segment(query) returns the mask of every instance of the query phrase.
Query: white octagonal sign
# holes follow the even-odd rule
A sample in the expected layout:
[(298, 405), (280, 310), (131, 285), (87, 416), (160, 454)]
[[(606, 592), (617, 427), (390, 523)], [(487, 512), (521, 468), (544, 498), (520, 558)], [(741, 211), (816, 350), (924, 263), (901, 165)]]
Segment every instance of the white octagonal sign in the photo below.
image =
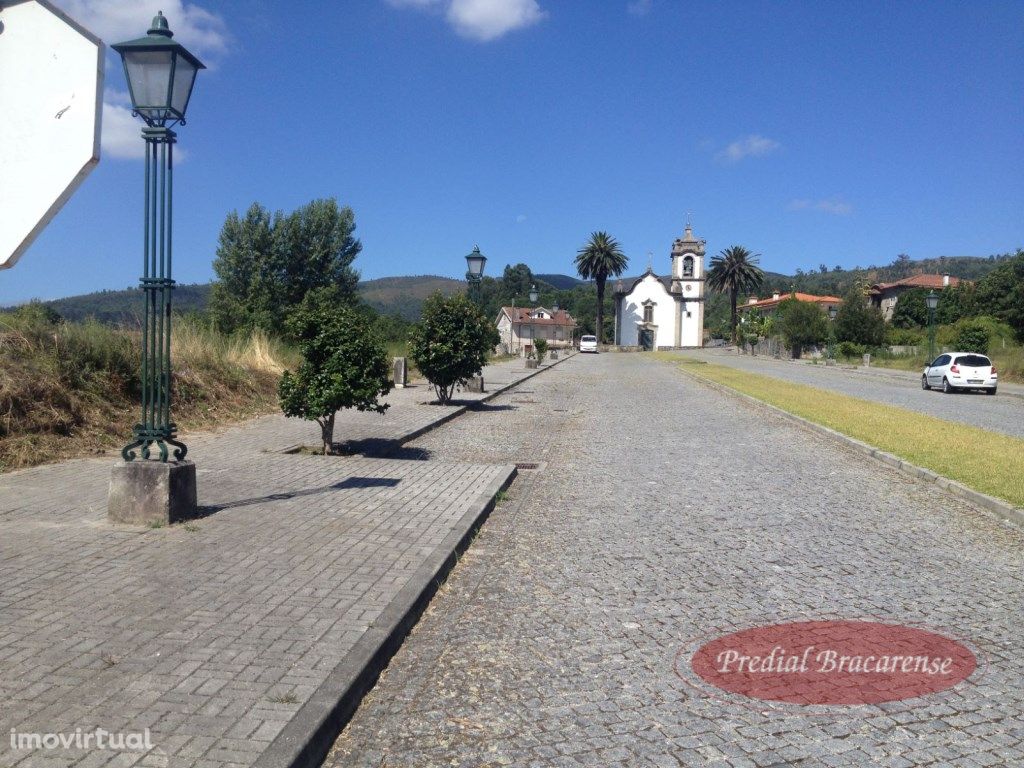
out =
[(104, 46), (101, 41), (45, 0), (0, 0), (0, 270), (13, 265), (99, 161)]

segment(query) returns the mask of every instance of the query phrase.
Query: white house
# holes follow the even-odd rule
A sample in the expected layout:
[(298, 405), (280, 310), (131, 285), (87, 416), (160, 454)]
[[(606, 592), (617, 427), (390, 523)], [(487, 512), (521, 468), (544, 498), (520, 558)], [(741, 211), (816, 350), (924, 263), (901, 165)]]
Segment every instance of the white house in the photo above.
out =
[(705, 241), (694, 238), (691, 227), (687, 223), (683, 237), (675, 239), (671, 252), (671, 273), (663, 278), (655, 275), (651, 266), (644, 275), (629, 283), (619, 280), (615, 289), (615, 344), (622, 346), (638, 346), (648, 350), (672, 348), (701, 347), (703, 343), (705, 280)]
[(510, 353), (526, 353), (532, 349), (534, 339), (541, 338), (547, 340), (549, 348), (571, 347), (576, 324), (574, 319), (567, 311), (559, 309), (549, 310), (543, 307), (532, 308), (510, 307), (501, 307), (496, 323), (504, 350)]

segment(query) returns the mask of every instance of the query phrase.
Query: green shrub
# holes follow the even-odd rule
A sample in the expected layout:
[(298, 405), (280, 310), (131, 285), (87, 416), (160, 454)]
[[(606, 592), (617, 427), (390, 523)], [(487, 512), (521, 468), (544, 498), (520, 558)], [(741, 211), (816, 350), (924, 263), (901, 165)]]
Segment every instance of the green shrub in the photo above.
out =
[(983, 322), (973, 320), (962, 321), (956, 324), (958, 327), (954, 345), (959, 350), (987, 353), (992, 337), (992, 333), (989, 327)]
[(925, 341), (926, 335), (923, 331), (916, 329), (899, 328), (890, 326), (886, 330), (886, 336), (885, 341), (887, 345), (904, 346), (917, 346), (921, 344)]
[(298, 341), (303, 360), (295, 373), (286, 370), (279, 384), (279, 395), (282, 410), (286, 416), (314, 420), (320, 425), (324, 454), (332, 452), (335, 417), (338, 410), (349, 408), (384, 413), (389, 406), (378, 401), (391, 390), (389, 357), (385, 348), (378, 340), (366, 318), (351, 308), (311, 299), (290, 315), (288, 322), (289, 331)]
[(837, 348), (837, 353), (841, 358), (848, 359), (859, 359), (866, 353), (868, 349), (866, 345), (856, 343), (849, 341), (843, 341), (838, 343)]
[(478, 374), (486, 363), (489, 354), (500, 341), (498, 332), (493, 322), (483, 314), (477, 305), (464, 296), (458, 294), (448, 297), (437, 292), (424, 303), (421, 320), (414, 325), (409, 338), (410, 356), (419, 371), (433, 386), (441, 404), (449, 403), (457, 386), (464, 386), (470, 377)]
[(547, 341), (544, 339), (535, 339), (533, 344), (536, 358), (539, 364), (542, 363), (547, 353), (548, 349)]

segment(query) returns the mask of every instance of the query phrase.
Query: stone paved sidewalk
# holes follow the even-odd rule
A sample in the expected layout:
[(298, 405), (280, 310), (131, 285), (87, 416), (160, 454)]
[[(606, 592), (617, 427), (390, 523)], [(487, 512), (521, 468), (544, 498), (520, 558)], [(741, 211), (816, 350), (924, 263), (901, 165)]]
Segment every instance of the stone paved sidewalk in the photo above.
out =
[[(394, 459), (290, 455), (274, 452), (297, 442), (317, 443), (316, 425), (272, 416), (214, 434), (186, 436), (198, 470), (199, 502), (206, 517), (190, 524), (154, 529), (110, 525), (104, 519), (111, 458), (77, 460), (0, 475), (0, 768), (132, 766), (231, 768), (253, 765), (370, 630), (381, 632), (380, 618), (404, 588), (421, 578), (426, 565), (449, 555), (453, 535), (457, 539), (515, 472), (509, 465), (432, 461), (430, 451), (399, 452)], [(429, 406), (430, 391), (422, 386), (394, 392), (387, 417), (345, 412), (339, 417), (338, 438), (401, 442), (411, 433), (466, 406)], [(149, 754), (75, 749), (14, 750), (8, 734), (91, 732), (95, 727), (118, 733), (150, 729), (154, 748)], [(484, 370), (491, 391), (532, 374), (516, 360)], [(502, 411), (483, 410), (483, 418), (502, 419)]]

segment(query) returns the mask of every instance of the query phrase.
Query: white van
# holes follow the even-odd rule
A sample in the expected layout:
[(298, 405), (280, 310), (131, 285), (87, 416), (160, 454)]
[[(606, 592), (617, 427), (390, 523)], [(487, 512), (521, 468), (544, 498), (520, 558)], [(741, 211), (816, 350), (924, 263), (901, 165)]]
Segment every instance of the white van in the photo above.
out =
[(579, 352), (586, 352), (597, 353), (598, 351), (596, 335), (583, 335), (580, 340)]

